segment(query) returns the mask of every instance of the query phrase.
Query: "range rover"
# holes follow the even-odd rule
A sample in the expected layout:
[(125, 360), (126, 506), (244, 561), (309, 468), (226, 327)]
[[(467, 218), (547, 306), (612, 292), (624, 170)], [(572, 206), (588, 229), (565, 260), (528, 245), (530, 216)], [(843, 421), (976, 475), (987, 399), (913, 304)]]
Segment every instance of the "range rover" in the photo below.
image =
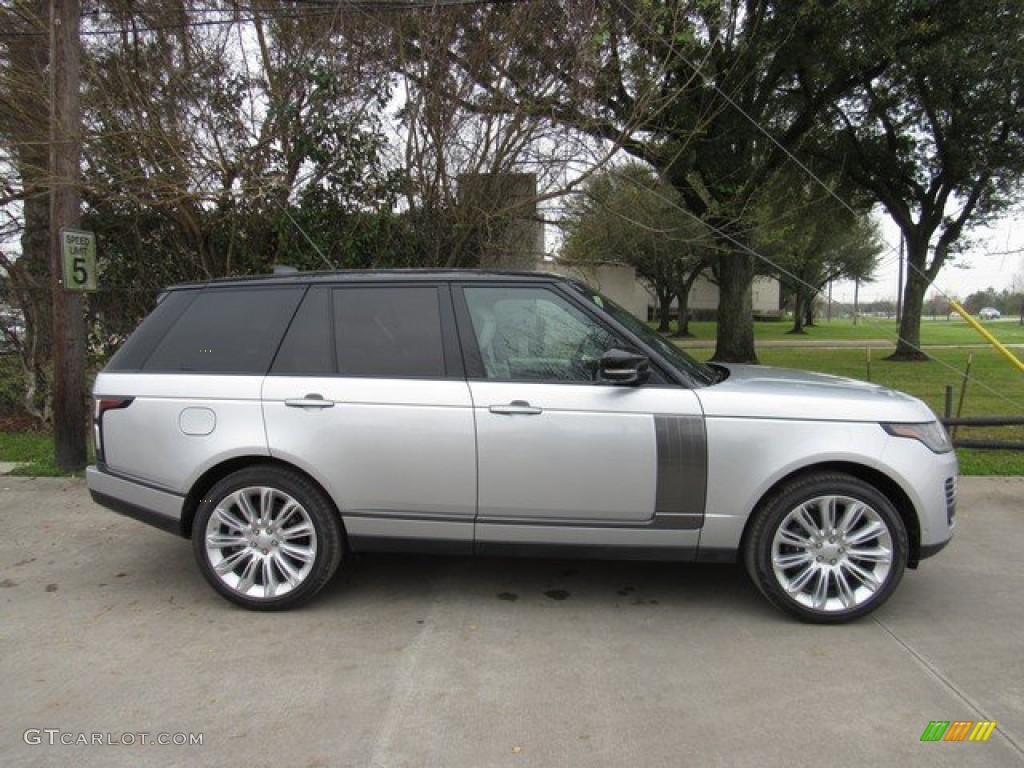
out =
[(946, 546), (954, 529), (957, 464), (948, 436), (929, 408), (917, 399), (876, 385), (829, 376), (756, 366), (700, 364), (612, 302), (582, 284), (552, 275), (464, 271), (321, 272), (172, 286), (99, 375), (93, 391), (97, 461), (86, 473), (95, 502), (190, 540), (200, 569), (215, 591), (251, 610), (297, 606), (322, 588), (350, 552), (393, 551), (651, 559), (745, 564), (754, 584), (773, 605), (804, 621), (838, 624), (876, 609), (893, 593), (905, 571)]

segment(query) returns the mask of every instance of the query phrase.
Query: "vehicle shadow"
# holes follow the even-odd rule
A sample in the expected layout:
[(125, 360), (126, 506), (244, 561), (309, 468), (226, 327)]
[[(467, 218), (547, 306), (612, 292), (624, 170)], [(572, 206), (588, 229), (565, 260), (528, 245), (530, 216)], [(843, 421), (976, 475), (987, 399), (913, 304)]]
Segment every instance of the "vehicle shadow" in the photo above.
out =
[(764, 601), (740, 565), (550, 558), (472, 557), (407, 554), (362, 553), (350, 559), (316, 601), (338, 602), (386, 599), (397, 600), (429, 597), (479, 606), (485, 603), (561, 605), (567, 607), (599, 607), (674, 608), (777, 615)]

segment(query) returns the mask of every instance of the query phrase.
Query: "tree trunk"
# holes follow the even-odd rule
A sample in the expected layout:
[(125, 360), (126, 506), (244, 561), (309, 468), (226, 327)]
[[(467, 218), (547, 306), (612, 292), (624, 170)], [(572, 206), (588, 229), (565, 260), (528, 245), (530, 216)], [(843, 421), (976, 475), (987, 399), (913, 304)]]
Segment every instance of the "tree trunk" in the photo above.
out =
[(677, 317), (677, 327), (673, 336), (677, 338), (686, 338), (693, 337), (694, 334), (689, 331), (689, 323), (688, 308), (683, 307), (680, 311)]
[(49, 16), (49, 0), (38, 0), (21, 5), (26, 25), (17, 29), (25, 35), (8, 41), (10, 97), (14, 103), (6, 116), (6, 124), (14, 140), (14, 161), (24, 194), (23, 208), (24, 228), (21, 237), (21, 255), (17, 260), (4, 262), (13, 296), (24, 317), (25, 332), (18, 348), (25, 383), (24, 406), (27, 413), (46, 425), (51, 417), (52, 396), (49, 373), (52, 350), (52, 295), (49, 240), (50, 204), (46, 191), (48, 182), (49, 146), (39, 138), (47, 136), (49, 123), (49, 96), (46, 89), (49, 60), (49, 36), (35, 37), (33, 33), (46, 32)]
[(688, 302), (689, 294), (696, 280), (703, 270), (702, 267), (693, 271), (687, 275), (680, 281), (675, 293), (676, 297), (678, 310), (677, 330), (674, 337), (692, 337), (693, 335), (689, 329), (689, 319)]
[(806, 318), (804, 292), (799, 288), (794, 289), (794, 320), (792, 329), (787, 333), (791, 334), (805, 334), (804, 326)]
[[(920, 361), (927, 360), (928, 356), (920, 350), (920, 328), (924, 299), (929, 284), (919, 269), (912, 269), (907, 272), (903, 298), (903, 312), (899, 325), (899, 338), (895, 352), (887, 359), (897, 361)], [(914, 254), (908, 252), (908, 261), (914, 263)], [(908, 251), (912, 248), (912, 244), (908, 242)], [(920, 263), (924, 263), (923, 258)]]
[(668, 333), (671, 329), (670, 321), (671, 309), (671, 304), (673, 297), (671, 290), (659, 288), (657, 292), (658, 296), (659, 309), (658, 313), (659, 319), (659, 325), (657, 330), (661, 333)]
[(754, 266), (752, 256), (734, 249), (720, 254), (717, 272), (720, 292), (715, 353), (711, 359), (715, 362), (758, 363), (754, 341), (751, 285), (754, 275)]
[[(48, 198), (35, 193), (24, 201), (24, 217), (25, 229), (21, 238), (22, 256), (8, 269), (11, 284), (25, 320), (25, 334), (19, 350), (25, 383), (24, 409), (42, 424), (49, 425), (52, 413), (52, 390), (49, 372), (52, 355), (52, 295), (49, 234), (50, 206)], [(42, 178), (34, 179), (30, 161), (22, 165), (22, 181), (27, 186), (44, 183)], [(43, 167), (48, 160), (48, 149), (44, 146), (41, 154), (46, 158)]]

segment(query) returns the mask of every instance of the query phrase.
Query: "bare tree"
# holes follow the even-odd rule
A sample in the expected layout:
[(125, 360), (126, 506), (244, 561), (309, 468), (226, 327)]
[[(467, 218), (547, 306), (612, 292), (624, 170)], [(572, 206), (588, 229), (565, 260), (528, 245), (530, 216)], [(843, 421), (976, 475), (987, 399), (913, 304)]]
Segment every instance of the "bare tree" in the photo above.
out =
[[(117, 343), (152, 303), (158, 290), (169, 282), (264, 270), (277, 259), (302, 259), (321, 267), (345, 263), (344, 225), (345, 215), (394, 209), (397, 173), (384, 162), (385, 137), (378, 123), (391, 94), (390, 72), (378, 64), (384, 37), (375, 24), (335, 9), (302, 11), (269, 1), (236, 7), (202, 0), (172, 2), (105, 0), (83, 19), (86, 47), (83, 66), (85, 224), (100, 234), (100, 293), (90, 298), (94, 348), (103, 351)], [(46, 160), (48, 156), (45, 78), (48, 2), (22, 0), (0, 4), (0, 160), (9, 170), (0, 199), (0, 226), (7, 234), (0, 243), (0, 259), (9, 279), (8, 293), (25, 314), (26, 334), (20, 346), (28, 384), (28, 409), (43, 421), (48, 417), (49, 301), (50, 294)], [(310, 233), (295, 222), (302, 210), (318, 212), (325, 231)]]
[[(417, 222), (432, 234), (426, 239), (433, 252), (424, 255), (428, 263), (446, 266), (476, 266), (481, 252), (501, 236), (510, 219), (544, 216), (543, 210), (610, 158), (614, 150), (563, 124), (522, 111), (479, 108), (488, 91), (473, 74), (488, 65), (500, 69), (513, 63), (515, 52), (487, 47), (464, 49), (465, 17), (457, 12), (439, 10), (380, 22), (392, 30), (398, 57), (392, 61), (399, 83), (400, 123), (396, 138), (403, 151), (398, 161), (407, 171), (406, 206), (421, 215)], [(536, 179), (536, 192), (532, 199), (492, 200), (477, 206), (467, 199), (461, 181), (479, 177), (513, 176), (527, 174)], [(449, 57), (456, 49), (472, 59), (479, 56), (489, 58), (464, 62), (466, 66), (452, 66)]]
[(45, 138), (49, 132), (49, 100), (47, 84), (49, 3), (44, 0), (22, 0), (0, 6), (0, 27), (8, 33), (0, 37), (0, 149), (0, 162), (8, 168), (0, 198), (0, 263), (8, 279), (10, 296), (24, 316), (24, 334), (11, 334), (7, 342), (17, 350), (25, 381), (24, 407), (41, 422), (48, 422), (51, 415), (49, 400), (52, 316), (49, 234), (49, 143)]

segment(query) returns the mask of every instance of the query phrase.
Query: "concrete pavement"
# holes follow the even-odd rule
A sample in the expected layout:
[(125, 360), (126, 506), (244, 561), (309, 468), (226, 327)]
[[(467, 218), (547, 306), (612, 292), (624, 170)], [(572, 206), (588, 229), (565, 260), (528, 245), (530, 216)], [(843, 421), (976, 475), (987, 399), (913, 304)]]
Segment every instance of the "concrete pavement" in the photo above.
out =
[[(962, 479), (958, 536), (947, 550), (907, 575), (893, 598), (875, 616), (846, 627), (812, 627), (793, 622), (770, 608), (738, 567), (577, 561), (374, 556), (361, 558), (305, 609), (285, 614), (256, 614), (233, 608), (205, 585), (194, 566), (189, 543), (92, 505), (81, 481), (4, 477), (0, 479), (0, 682), (0, 766), (589, 766), (1004, 766), (1024, 764), (1024, 478)], [(921, 743), (922, 732), (935, 721), (998, 721), (986, 743)]]

